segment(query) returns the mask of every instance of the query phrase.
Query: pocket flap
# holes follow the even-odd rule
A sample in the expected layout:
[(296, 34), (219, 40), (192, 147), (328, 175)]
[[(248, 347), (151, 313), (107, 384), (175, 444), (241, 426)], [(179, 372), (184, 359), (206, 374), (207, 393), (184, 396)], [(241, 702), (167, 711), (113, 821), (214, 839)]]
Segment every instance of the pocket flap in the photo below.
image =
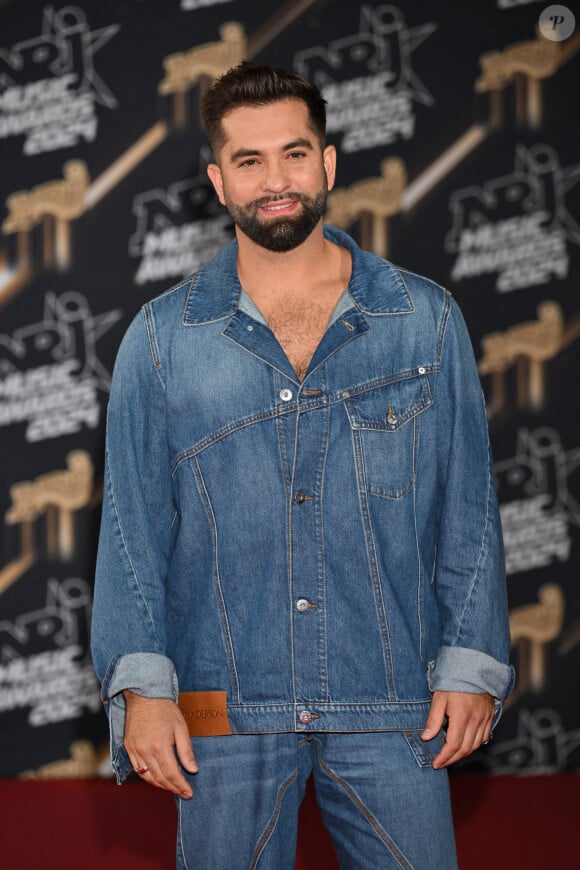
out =
[(354, 429), (370, 429), (394, 432), (433, 404), (428, 378), (424, 374), (402, 379), (370, 389), (348, 399), (345, 402), (351, 425)]

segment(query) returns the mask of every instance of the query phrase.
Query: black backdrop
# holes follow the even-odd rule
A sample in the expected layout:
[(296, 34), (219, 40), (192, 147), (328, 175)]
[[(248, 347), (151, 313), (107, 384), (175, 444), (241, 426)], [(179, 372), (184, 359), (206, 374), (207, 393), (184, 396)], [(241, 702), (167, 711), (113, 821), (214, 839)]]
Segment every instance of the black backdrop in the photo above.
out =
[(329, 220), (349, 230), (366, 247), (451, 288), (465, 312), (486, 393), (506, 545), (513, 653), (520, 677), (493, 743), (462, 766), (496, 772), (546, 772), (577, 768), (580, 760), (580, 605), (579, 580), (580, 464), (577, 270), (580, 240), (580, 168), (577, 87), (580, 38), (568, 14), (542, 31), (537, 26), (546, 4), (523, 0), (382, 3), (375, 0), (305, 0), (288, 3), (259, 0), (80, 0), (75, 4), (32, 0), (0, 4), (0, 474), (0, 776), (44, 777), (108, 775), (106, 729), (87, 645), (101, 491), (105, 409), (115, 353), (124, 330), (141, 304), (208, 260), (231, 236), (232, 228), (205, 179), (208, 150), (199, 121), (199, 95), (215, 76), (246, 56), (302, 72), (321, 86), (329, 104), (329, 138), (339, 151), (338, 185), (329, 202)]

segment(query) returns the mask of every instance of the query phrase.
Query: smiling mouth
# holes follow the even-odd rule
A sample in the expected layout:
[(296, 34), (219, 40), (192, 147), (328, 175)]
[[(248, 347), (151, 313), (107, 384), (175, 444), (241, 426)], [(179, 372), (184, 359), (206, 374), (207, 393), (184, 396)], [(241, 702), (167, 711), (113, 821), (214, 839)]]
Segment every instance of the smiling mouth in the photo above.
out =
[(300, 202), (298, 199), (288, 200), (281, 202), (272, 202), (259, 205), (259, 210), (264, 213), (271, 214), (278, 214), (291, 213), (296, 209)]

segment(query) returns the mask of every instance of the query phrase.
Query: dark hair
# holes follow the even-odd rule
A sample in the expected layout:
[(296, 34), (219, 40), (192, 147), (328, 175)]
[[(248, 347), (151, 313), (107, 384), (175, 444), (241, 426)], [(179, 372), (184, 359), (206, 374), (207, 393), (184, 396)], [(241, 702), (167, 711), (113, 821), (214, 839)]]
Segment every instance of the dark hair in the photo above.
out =
[(317, 87), (301, 76), (276, 68), (247, 61), (243, 61), (217, 79), (203, 97), (201, 103), (202, 122), (216, 158), (225, 140), (222, 124), (223, 117), (230, 111), (241, 106), (261, 106), (287, 99), (299, 99), (307, 105), (310, 125), (324, 147), (326, 132), (326, 102)]

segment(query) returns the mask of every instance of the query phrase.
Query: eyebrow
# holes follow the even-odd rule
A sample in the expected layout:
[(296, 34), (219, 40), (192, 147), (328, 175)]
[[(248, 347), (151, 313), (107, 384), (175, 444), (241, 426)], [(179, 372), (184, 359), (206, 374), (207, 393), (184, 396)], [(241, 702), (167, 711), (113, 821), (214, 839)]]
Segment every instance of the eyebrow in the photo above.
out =
[[(257, 149), (240, 148), (231, 154), (230, 161), (234, 162), (242, 158), (259, 156), (263, 153)], [(285, 152), (300, 147), (313, 151), (313, 146), (310, 140), (303, 138), (298, 138), (283, 146), (282, 150)]]

